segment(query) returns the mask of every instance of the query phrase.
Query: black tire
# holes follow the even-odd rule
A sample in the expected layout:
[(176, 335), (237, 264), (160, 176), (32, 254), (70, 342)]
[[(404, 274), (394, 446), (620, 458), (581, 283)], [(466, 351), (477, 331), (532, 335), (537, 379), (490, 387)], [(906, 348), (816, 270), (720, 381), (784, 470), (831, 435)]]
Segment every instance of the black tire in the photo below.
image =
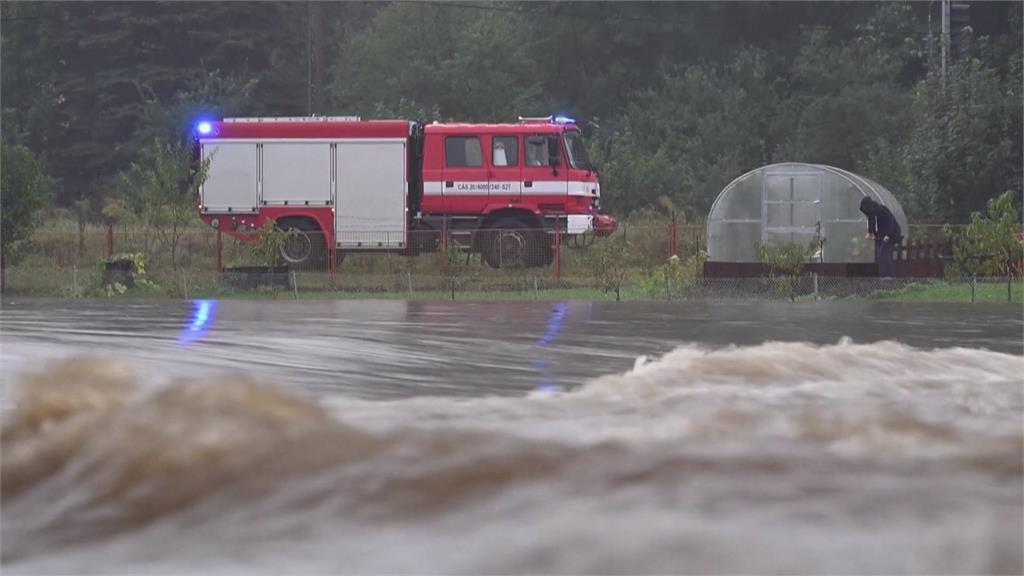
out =
[(535, 232), (536, 244), (534, 249), (529, 252), (529, 256), (527, 262), (527, 267), (545, 267), (549, 266), (554, 262), (555, 252), (552, 235), (545, 232)]
[(408, 249), (409, 254), (415, 256), (420, 254), (437, 252), (441, 244), (440, 232), (430, 226), (422, 223), (419, 227), (412, 229), (409, 234)]
[(546, 245), (547, 235), (543, 232), (532, 230), (522, 221), (510, 218), (496, 221), (483, 235), (481, 249), (483, 259), (491, 268), (528, 267), (546, 266), (551, 263), (553, 254), (551, 247)]
[(277, 225), (286, 232), (295, 231), (295, 234), (286, 239), (280, 250), (280, 256), (289, 269), (298, 270), (326, 270), (327, 254), (326, 238), (316, 223), (308, 220), (282, 220)]

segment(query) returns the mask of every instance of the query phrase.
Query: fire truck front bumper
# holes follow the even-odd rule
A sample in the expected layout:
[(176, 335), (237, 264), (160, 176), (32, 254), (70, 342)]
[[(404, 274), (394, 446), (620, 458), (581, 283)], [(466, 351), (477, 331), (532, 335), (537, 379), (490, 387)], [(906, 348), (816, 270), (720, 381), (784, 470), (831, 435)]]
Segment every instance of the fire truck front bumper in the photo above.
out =
[(614, 233), (617, 228), (617, 222), (612, 216), (604, 214), (593, 214), (593, 226), (595, 235), (600, 236), (608, 236)]

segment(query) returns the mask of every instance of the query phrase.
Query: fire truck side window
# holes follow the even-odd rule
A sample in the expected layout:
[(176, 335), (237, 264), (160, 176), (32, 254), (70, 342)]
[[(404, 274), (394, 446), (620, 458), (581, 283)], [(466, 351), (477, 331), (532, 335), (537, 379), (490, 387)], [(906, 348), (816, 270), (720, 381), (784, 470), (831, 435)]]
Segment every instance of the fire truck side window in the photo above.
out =
[(492, 140), (492, 165), (496, 167), (513, 167), (518, 166), (518, 138), (515, 136), (495, 136)]
[(482, 167), (482, 152), (479, 138), (475, 136), (466, 137), (462, 136), (450, 136), (446, 138), (445, 147), (446, 165), (449, 167)]
[(525, 166), (549, 166), (548, 139), (543, 135), (531, 135), (526, 139), (525, 154)]

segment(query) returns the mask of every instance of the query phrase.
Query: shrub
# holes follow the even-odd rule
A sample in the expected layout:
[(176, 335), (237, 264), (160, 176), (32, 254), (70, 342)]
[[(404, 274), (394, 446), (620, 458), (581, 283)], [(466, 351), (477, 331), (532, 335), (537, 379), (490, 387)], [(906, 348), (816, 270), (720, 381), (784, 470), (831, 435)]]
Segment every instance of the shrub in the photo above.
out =
[(1013, 193), (1008, 191), (999, 197), (988, 200), (986, 216), (978, 212), (972, 213), (970, 225), (959, 232), (952, 232), (947, 226), (947, 234), (953, 245), (953, 256), (955, 271), (964, 276), (988, 275), (1009, 277), (1021, 271), (1017, 269), (1024, 254), (1024, 238), (1022, 238), (1020, 220), (1016, 209), (1013, 204)]
[(588, 260), (601, 288), (607, 293), (614, 290), (617, 302), (621, 300), (621, 289), (627, 277), (634, 249), (630, 242), (621, 238), (611, 238), (596, 242), (589, 252)]

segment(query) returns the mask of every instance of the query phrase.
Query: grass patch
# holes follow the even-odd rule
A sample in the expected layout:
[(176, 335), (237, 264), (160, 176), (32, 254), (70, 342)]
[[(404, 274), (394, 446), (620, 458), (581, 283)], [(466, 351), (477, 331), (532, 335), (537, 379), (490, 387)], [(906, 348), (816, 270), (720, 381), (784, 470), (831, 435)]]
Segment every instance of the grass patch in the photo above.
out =
[[(300, 272), (285, 279), (286, 285), (250, 288), (238, 285), (229, 278), (203, 268), (147, 269), (147, 277), (154, 285), (137, 287), (120, 294), (106, 295), (101, 287), (101, 267), (93, 265), (82, 268), (73, 266), (57, 268), (29, 260), (28, 265), (7, 269), (5, 294), (23, 297), (161, 299), (330, 300), (379, 299), (425, 301), (504, 301), (616, 300), (614, 292), (602, 290), (598, 279), (588, 276), (564, 276), (559, 280), (543, 275), (509, 275), (496, 271), (456, 279), (453, 298), (450, 278), (435, 275), (395, 274), (359, 274), (343, 271), (332, 281), (328, 273)], [(796, 301), (812, 301), (822, 299), (864, 299), (878, 301), (970, 303), (971, 299), (970, 281), (939, 281), (926, 279), (879, 290), (879, 283), (841, 279), (822, 283), (820, 295), (799, 294)], [(764, 282), (753, 279), (704, 279), (670, 297), (663, 291), (654, 290), (638, 275), (622, 288), (622, 301), (708, 300), (789, 300), (787, 295), (765, 288)], [(976, 302), (1007, 303), (1007, 282), (987, 279), (976, 286)], [(1017, 278), (1011, 286), (1011, 302), (1024, 302), (1024, 284)]]
[[(876, 291), (866, 296), (869, 300), (892, 301), (955, 302), (971, 302), (971, 285), (969, 281), (959, 281), (955, 282), (941, 281), (940, 282), (912, 283), (898, 289)], [(1007, 282), (992, 282), (986, 281), (977, 283), (975, 291), (975, 298), (977, 302), (1008, 302)], [(1010, 302), (1024, 302), (1024, 286), (1020, 279), (1015, 279), (1010, 287)]]
[[(614, 294), (591, 288), (542, 289), (534, 292), (494, 291), (471, 290), (454, 292), (454, 301), (551, 301), (574, 300), (614, 300)], [(297, 293), (298, 300), (369, 300), (452, 301), (452, 293), (443, 291), (382, 292), (340, 291), (306, 291)], [(194, 297), (206, 298), (252, 300), (276, 299), (281, 300), (293, 300), (296, 296), (295, 292), (283, 289), (273, 290), (262, 288), (257, 290), (239, 291), (219, 290), (200, 293)], [(638, 291), (630, 300), (648, 299)], [(623, 300), (627, 299), (623, 293)]]

